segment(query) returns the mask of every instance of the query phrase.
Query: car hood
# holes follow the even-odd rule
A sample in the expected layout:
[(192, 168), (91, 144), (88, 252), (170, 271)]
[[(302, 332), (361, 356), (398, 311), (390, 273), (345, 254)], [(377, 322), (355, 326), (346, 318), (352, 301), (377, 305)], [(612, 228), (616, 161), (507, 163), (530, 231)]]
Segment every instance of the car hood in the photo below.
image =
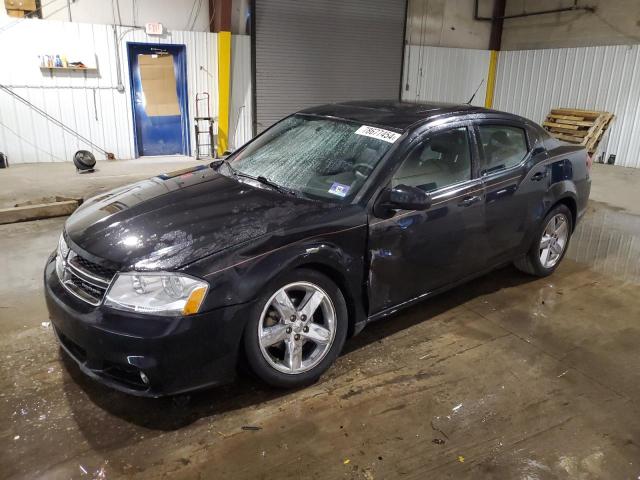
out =
[(65, 227), (67, 237), (71, 244), (93, 257), (118, 265), (120, 269), (157, 270), (177, 268), (230, 247), (304, 222), (298, 222), (337, 205), (326, 202), (319, 202), (298, 198), (244, 183), (217, 173), (211, 168), (203, 166), (173, 174), (162, 175), (115, 190), (88, 200), (67, 220)]

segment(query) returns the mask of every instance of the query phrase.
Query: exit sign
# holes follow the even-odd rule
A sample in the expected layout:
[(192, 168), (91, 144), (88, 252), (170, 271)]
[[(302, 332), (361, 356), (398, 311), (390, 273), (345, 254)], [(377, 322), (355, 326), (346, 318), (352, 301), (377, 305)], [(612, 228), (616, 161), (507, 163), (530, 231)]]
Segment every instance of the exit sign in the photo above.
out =
[(163, 33), (163, 25), (160, 23), (146, 23), (145, 28), (146, 34), (149, 35), (162, 35)]

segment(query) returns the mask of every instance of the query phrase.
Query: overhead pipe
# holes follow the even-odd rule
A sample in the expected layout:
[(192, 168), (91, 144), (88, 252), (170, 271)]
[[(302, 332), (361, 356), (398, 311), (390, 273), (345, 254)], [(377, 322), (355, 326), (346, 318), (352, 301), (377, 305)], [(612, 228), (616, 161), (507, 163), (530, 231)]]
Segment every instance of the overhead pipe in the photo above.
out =
[(577, 5), (577, 0), (574, 0), (574, 5), (570, 7), (566, 7), (554, 9), (532, 12), (528, 12), (512, 15), (501, 15), (489, 17), (483, 17), (479, 15), (479, 0), (475, 0), (474, 7), (474, 19), (481, 21), (490, 21), (503, 20), (533, 16), (555, 13), (560, 13), (574, 11), (586, 11), (591, 13), (595, 13), (595, 8), (590, 6), (581, 6)]

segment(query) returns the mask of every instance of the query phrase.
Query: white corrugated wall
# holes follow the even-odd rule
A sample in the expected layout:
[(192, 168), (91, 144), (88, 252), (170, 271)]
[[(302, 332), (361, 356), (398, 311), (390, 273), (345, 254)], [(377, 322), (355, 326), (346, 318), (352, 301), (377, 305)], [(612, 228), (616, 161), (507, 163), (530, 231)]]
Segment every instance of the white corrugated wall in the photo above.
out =
[(232, 42), (231, 90), (230, 109), (230, 121), (229, 144), (231, 148), (237, 149), (253, 137), (252, 92), (251, 57), (251, 45), (250, 36), (246, 35), (232, 35)]
[(483, 107), (486, 93), (486, 86), (490, 55), (490, 51), (469, 49), (408, 45), (405, 49), (402, 90), (402, 100), (413, 102), (437, 101), (457, 103), (466, 103), (478, 87), (482, 83), (472, 103)]
[(616, 115), (613, 123), (600, 145), (598, 155), (603, 153), (606, 160), (610, 154), (616, 155), (616, 165), (640, 168), (640, 45), (608, 46), (539, 50), (515, 51), (501, 51), (499, 57), (494, 106), (497, 109), (512, 112), (541, 123), (552, 108), (563, 107), (608, 111)]
[[(37, 20), (24, 20), (0, 32), (0, 82), (107, 151), (111, 151), (120, 159), (135, 157), (126, 42), (165, 43), (182, 44), (186, 46), (189, 111), (191, 119), (195, 114), (195, 93), (207, 91), (211, 94), (211, 114), (217, 117), (217, 46), (215, 33), (171, 31), (162, 37), (148, 37), (143, 30), (117, 27), (120, 48), (122, 79), (126, 92), (118, 92), (114, 33), (112, 26)], [(93, 149), (55, 125), (4, 92), (0, 90), (0, 150), (8, 155), (11, 163), (70, 161), (74, 152), (82, 148)], [(40, 70), (38, 55), (78, 44), (97, 54), (98, 73), (84, 72), (66, 72), (50, 74), (48, 70)], [(194, 148), (193, 125), (190, 125), (192, 152)], [(102, 154), (96, 154), (97, 159), (103, 158)]]

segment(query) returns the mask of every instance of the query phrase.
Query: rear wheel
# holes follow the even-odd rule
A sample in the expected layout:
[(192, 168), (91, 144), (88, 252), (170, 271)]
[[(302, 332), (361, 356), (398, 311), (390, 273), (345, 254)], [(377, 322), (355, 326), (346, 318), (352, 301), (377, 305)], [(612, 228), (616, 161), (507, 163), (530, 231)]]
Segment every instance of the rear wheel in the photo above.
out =
[(515, 266), (519, 269), (530, 274), (542, 277), (549, 275), (555, 271), (566, 252), (572, 232), (572, 216), (571, 212), (567, 206), (563, 204), (559, 204), (550, 211), (545, 218), (537, 234), (536, 239), (528, 253), (522, 258), (514, 262)]
[(329, 278), (313, 270), (299, 269), (288, 273), (268, 288), (259, 299), (245, 331), (244, 340), (248, 363), (253, 371), (265, 382), (275, 386), (293, 388), (313, 383), (335, 361), (345, 342), (348, 323), (346, 303), (340, 290)]

